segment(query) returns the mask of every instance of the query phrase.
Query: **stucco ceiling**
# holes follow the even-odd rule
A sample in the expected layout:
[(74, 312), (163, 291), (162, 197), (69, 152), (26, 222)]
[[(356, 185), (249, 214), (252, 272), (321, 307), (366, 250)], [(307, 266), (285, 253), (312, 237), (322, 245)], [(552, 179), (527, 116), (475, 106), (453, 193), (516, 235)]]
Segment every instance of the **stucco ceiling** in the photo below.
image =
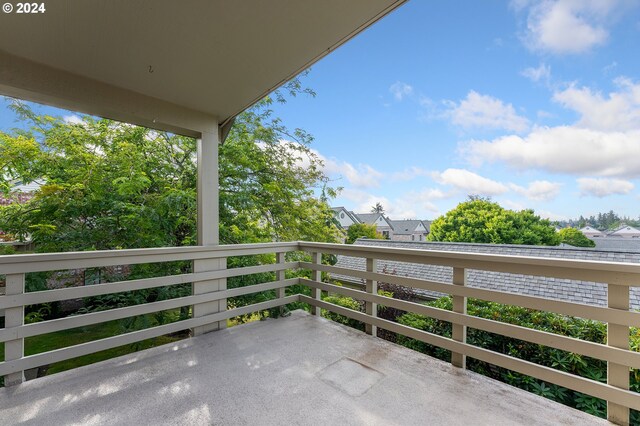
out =
[[(226, 0), (206, 1), (184, 0), (57, 0), (46, 2), (46, 12), (41, 14), (0, 16), (0, 47), (6, 61), (13, 57), (25, 59), (33, 63), (156, 99), (208, 115), (223, 123), (400, 5), (404, 0)], [(15, 83), (19, 76), (10, 75), (7, 67), (4, 74), (0, 71), (0, 87)]]

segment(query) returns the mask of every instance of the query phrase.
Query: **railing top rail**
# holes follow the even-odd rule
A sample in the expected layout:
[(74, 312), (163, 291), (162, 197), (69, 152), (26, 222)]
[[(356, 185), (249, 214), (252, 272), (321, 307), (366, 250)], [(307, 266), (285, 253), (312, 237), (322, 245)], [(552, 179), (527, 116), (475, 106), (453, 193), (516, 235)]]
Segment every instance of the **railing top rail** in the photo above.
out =
[(528, 275), (537, 275), (616, 284), (640, 286), (640, 264), (618, 262), (526, 256), (485, 253), (473, 253), (452, 251), (409, 249), (403, 248), (323, 243), (309, 242), (299, 242), (299, 250), (316, 251), (358, 257), (374, 257), (378, 259), (414, 263), (429, 264)]
[(73, 252), (55, 253), (23, 254), (0, 256), (0, 274), (7, 274), (56, 270), (144, 263), (161, 262), (237, 256), (298, 250), (298, 242), (276, 242), (272, 243), (242, 244), (209, 246), (192, 246), (110, 250)]
[(451, 251), (411, 249), (402, 248), (324, 243), (297, 241), (299, 242), (286, 242), (208, 246), (193, 246), (55, 253), (31, 254), (0, 256), (0, 274), (8, 274), (106, 266), (226, 257), (300, 250), (315, 251), (358, 257), (374, 257), (378, 259), (466, 268), (526, 275), (537, 275), (578, 280), (636, 286), (640, 286), (640, 264), (604, 261), (599, 261), (482, 253), (474, 253)]

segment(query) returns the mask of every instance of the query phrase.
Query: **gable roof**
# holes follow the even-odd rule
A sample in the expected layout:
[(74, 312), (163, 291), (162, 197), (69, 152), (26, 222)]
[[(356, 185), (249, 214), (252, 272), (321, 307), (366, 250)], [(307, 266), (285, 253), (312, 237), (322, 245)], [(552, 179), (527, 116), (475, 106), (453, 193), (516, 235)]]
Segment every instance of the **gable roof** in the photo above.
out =
[(345, 208), (340, 206), (341, 207), (334, 207), (330, 208), (336, 213), (336, 215), (340, 213), (340, 212), (344, 212), (354, 223), (358, 223), (362, 222), (353, 214), (354, 213), (349, 211)]
[(609, 236), (621, 234), (636, 234), (640, 235), (640, 230), (637, 229), (626, 224), (621, 224), (619, 227), (612, 231), (607, 233), (607, 236)]
[[(504, 273), (476, 270), (468, 270), (468, 286), (473, 287), (585, 304), (603, 306), (607, 306), (607, 285), (602, 283)], [(586, 248), (573, 248), (538, 246), (480, 244), (468, 243), (409, 242), (359, 239), (354, 243), (358, 245), (476, 253), (485, 253), (524, 256), (636, 263), (640, 263), (640, 252), (618, 251), (608, 251)], [(378, 272), (394, 273), (400, 276), (423, 278), (450, 283), (452, 279), (452, 267), (417, 264), (383, 260), (378, 260)], [(365, 259), (339, 255), (335, 266), (365, 271)], [(640, 309), (640, 288), (631, 286), (630, 301), (632, 309)], [(441, 293), (416, 288), (417, 293), (429, 298), (438, 298), (446, 295)], [(332, 279), (359, 283), (363, 281), (359, 278), (336, 274), (331, 274)]]
[(591, 226), (586, 226), (581, 228), (580, 227), (579, 231), (584, 232), (584, 231), (593, 232), (603, 232)]
[(371, 225), (375, 224), (377, 225), (381, 216), (390, 228), (394, 230), (394, 228), (390, 220), (383, 215), (385, 214), (379, 213), (353, 213), (362, 223), (370, 224)]
[(396, 235), (410, 235), (416, 232), (416, 228), (421, 224), (425, 228), (425, 232), (428, 232), (428, 229), (421, 220), (390, 220)]

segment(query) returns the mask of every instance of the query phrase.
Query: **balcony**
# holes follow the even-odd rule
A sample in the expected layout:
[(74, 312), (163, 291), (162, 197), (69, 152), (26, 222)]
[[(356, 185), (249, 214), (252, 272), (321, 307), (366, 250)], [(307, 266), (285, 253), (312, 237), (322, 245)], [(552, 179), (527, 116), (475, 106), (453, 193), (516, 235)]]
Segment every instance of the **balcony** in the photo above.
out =
[[(0, 391), (0, 423), (159, 423), (220, 424), (274, 423), (423, 424), (427, 417), (434, 425), (473, 422), (480, 424), (597, 424), (605, 421), (465, 370), (466, 356), (607, 400), (609, 421), (628, 425), (630, 409), (640, 410), (640, 395), (629, 390), (629, 368), (640, 368), (640, 354), (629, 349), (629, 326), (640, 327), (640, 314), (629, 310), (629, 287), (640, 285), (640, 265), (616, 263), (299, 242), (227, 246), (168, 248), (53, 254), (0, 256), (0, 273), (6, 276), (7, 294), (0, 297), (0, 309), (5, 309), (6, 325), (0, 332), (0, 341), (5, 343), (5, 361), (0, 364), (0, 372), (9, 386)], [(608, 306), (602, 307), (464, 286), (468, 269), (607, 283)], [(466, 302), (469, 297), (597, 320), (608, 324), (608, 345), (599, 344), (467, 315)], [(177, 261), (196, 261), (209, 266), (193, 273), (29, 293), (24, 292), (25, 274), (31, 272)], [(594, 381), (465, 343), (467, 326), (607, 361), (608, 365), (607, 384)], [(25, 325), (23, 308), (27, 305), (181, 284), (193, 283), (193, 295)], [(34, 355), (24, 356), (24, 338), (176, 308), (193, 305), (192, 318)], [(197, 337), (24, 383), (24, 370), (187, 329), (193, 329)], [(376, 294), (377, 280), (453, 295), (453, 312)], [(442, 337), (383, 319), (376, 316), (378, 304), (433, 317), (453, 324), (452, 338)], [(375, 272), (376, 261), (381, 259), (453, 267), (453, 282), (403, 277)], [(451, 365), (375, 337), (377, 327), (452, 351)], [(297, 310), (290, 316), (223, 329), (227, 319), (292, 303), (301, 301), (311, 306), (311, 315)], [(322, 253), (365, 258), (366, 271), (346, 269), (320, 263)], [(275, 263), (226, 270), (227, 257), (275, 254)], [(275, 299), (226, 310), (227, 298), (275, 289)], [(365, 302), (366, 312), (359, 312), (322, 301), (321, 292), (339, 293)], [(274, 281), (227, 290), (225, 278), (272, 272)], [(322, 308), (366, 323), (366, 333), (352, 330), (319, 317)], [(338, 286), (321, 280), (323, 272), (364, 278), (365, 291)], [(286, 290), (297, 283), (311, 288), (310, 296)], [(285, 278), (286, 271), (306, 271), (309, 278)], [(310, 254), (311, 261), (288, 261), (303, 252)], [(218, 330), (204, 335), (197, 331)]]
[[(67, 7), (48, 7), (47, 14), (33, 19), (6, 19), (0, 27), (0, 94), (197, 138), (197, 246), (189, 247), (5, 256), (0, 258), (0, 274), (6, 278), (6, 293), (0, 296), (0, 310), (6, 318), (0, 336), (5, 352), (0, 368), (6, 388), (0, 390), (1, 424), (114, 423), (307, 423), (400, 424), (423, 423), (584, 424), (602, 421), (466, 371), (466, 356), (607, 400), (609, 421), (629, 424), (629, 408), (640, 410), (640, 397), (629, 389), (629, 368), (640, 368), (640, 354), (629, 349), (629, 326), (640, 327), (640, 313), (629, 311), (629, 287), (640, 286), (640, 266), (615, 263), (351, 246), (305, 242), (220, 246), (218, 152), (238, 114), (406, 2), (402, 0), (247, 1), (135, 2), (67, 1)], [(602, 345), (476, 317), (466, 313), (467, 297), (593, 319), (608, 324), (608, 344)], [(593, 306), (466, 286), (466, 270), (481, 270), (604, 283), (608, 287), (607, 306)], [(586, 379), (466, 343), (467, 326), (607, 361), (607, 383)], [(193, 261), (191, 273), (25, 293), (26, 273), (167, 262)], [(25, 306), (187, 284), (193, 285), (189, 295), (25, 325)], [(190, 315), (182, 320), (81, 343), (25, 355), (25, 339), (175, 309), (189, 306)], [(31, 381), (24, 381), (27, 370), (189, 329), (194, 338)], [(436, 318), (453, 324), (452, 338), (435, 335), (377, 317), (377, 304)], [(377, 281), (453, 295), (452, 312), (377, 294)], [(452, 282), (439, 281), (431, 276), (408, 278), (376, 272), (378, 259), (452, 267)], [(374, 337), (377, 327), (452, 351), (451, 362), (445, 364)], [(307, 303), (312, 315), (296, 312), (290, 317), (224, 329), (231, 318), (295, 303)], [(319, 317), (323, 309), (366, 323), (365, 334), (336, 325)], [(322, 301), (321, 291), (342, 294), (365, 302), (365, 313)], [(365, 271), (322, 264), (322, 254), (343, 255), (364, 259)], [(276, 262), (227, 270), (228, 257), (274, 255)], [(228, 309), (227, 299), (267, 291), (275, 292), (276, 297), (256, 304)], [(322, 273), (342, 274), (364, 280), (364, 292), (322, 281)], [(272, 281), (229, 289), (226, 278), (270, 272)], [(310, 295), (297, 292), (300, 285), (309, 287)], [(300, 251), (309, 254), (311, 261), (301, 260)]]

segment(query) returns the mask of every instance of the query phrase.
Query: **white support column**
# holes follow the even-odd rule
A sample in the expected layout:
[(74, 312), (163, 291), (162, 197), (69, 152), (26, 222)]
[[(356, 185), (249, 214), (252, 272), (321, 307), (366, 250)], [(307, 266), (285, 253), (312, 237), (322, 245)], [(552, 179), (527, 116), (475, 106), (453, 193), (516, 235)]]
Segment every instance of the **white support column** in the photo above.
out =
[[(16, 295), (24, 293), (25, 278), (25, 274), (12, 274), (6, 276), (6, 295)], [(5, 361), (20, 359), (24, 356), (24, 339), (20, 339), (12, 340), (5, 342), (5, 346), (4, 350), (5, 354)], [(8, 308), (5, 311), (5, 328), (21, 326), (24, 324), (24, 306), (18, 306), (20, 307)], [(11, 386), (19, 384), (25, 380), (23, 371), (5, 375), (5, 386)]]
[[(276, 262), (281, 265), (285, 263), (285, 253), (276, 253)], [(276, 291), (276, 297), (280, 299), (284, 298), (286, 294), (285, 288), (278, 288)], [(285, 276), (285, 271), (276, 271), (276, 281), (284, 281), (286, 277)], [(283, 315), (285, 312), (285, 307), (281, 305), (280, 310), (280, 315)]]
[[(366, 314), (372, 317), (377, 317), (377, 303), (371, 302), (365, 302), (365, 310)], [(367, 279), (365, 282), (365, 291), (370, 294), (377, 294), (377, 281)], [(367, 258), (366, 261), (366, 272), (377, 272), (377, 259)], [(365, 324), (365, 332), (370, 335), (377, 336), (377, 327), (370, 324)]]
[[(312, 258), (312, 263), (317, 264), (321, 264), (322, 253), (318, 252), (314, 252), (310, 254)], [(311, 297), (317, 300), (321, 300), (321, 290), (316, 288), (311, 288)], [(311, 280), (321, 282), (321, 271), (317, 270), (313, 270), (312, 273)], [(311, 310), (311, 314), (321, 316), (321, 308), (312, 305)]]
[[(219, 188), (218, 165), (218, 149), (220, 138), (219, 132), (212, 133), (203, 132), (201, 138), (197, 140), (197, 171), (198, 175), (197, 188), (197, 236), (199, 245), (208, 246), (214, 246), (219, 244)], [(193, 318), (200, 317), (226, 310), (228, 302), (224, 299), (217, 301), (198, 304), (193, 306)], [(194, 295), (225, 290), (227, 285), (225, 278), (194, 283), (192, 288)], [(212, 271), (226, 269), (226, 258), (220, 259), (209, 259), (195, 260), (193, 266), (194, 272)], [(221, 321), (194, 328), (192, 334), (197, 335), (216, 330), (226, 327), (226, 321)]]
[[(628, 326), (608, 323), (607, 328), (607, 345), (627, 350), (629, 350), (629, 338), (630, 330)], [(627, 390), (629, 389), (629, 367), (611, 362), (607, 362), (607, 383), (612, 386)], [(621, 285), (608, 284), (608, 307), (628, 311), (629, 309), (629, 287)], [(607, 417), (610, 422), (621, 425), (629, 425), (629, 408), (607, 400)]]
[[(465, 268), (453, 268), (453, 279), (452, 281), (453, 285), (465, 286), (467, 281), (467, 274)], [(467, 313), (467, 298), (462, 296), (452, 296), (453, 310), (455, 312), (465, 314)], [(452, 339), (461, 342), (466, 342), (467, 327), (459, 324), (452, 324)], [(452, 352), (451, 357), (451, 362), (455, 367), (466, 368), (466, 354)]]

